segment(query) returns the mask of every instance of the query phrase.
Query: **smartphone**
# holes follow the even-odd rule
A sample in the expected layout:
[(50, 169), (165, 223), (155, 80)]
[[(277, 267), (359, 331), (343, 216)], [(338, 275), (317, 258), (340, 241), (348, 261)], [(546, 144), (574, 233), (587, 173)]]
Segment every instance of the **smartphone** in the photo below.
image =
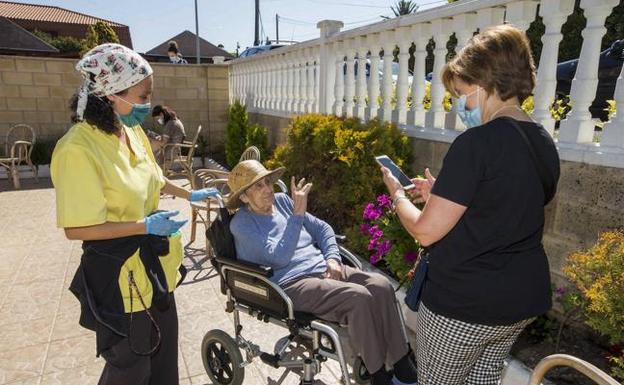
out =
[(411, 189), (415, 187), (410, 178), (386, 155), (382, 155), (380, 156), (376, 156), (375, 159), (377, 163), (384, 167), (388, 168), (392, 174), (396, 177), (404, 189)]

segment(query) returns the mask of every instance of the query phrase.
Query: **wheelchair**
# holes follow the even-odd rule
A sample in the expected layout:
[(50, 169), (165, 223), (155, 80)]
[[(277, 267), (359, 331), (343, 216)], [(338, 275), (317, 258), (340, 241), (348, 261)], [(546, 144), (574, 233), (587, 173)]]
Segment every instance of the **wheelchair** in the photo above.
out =
[[(201, 354), (204, 367), (212, 383), (216, 385), (241, 385), (245, 376), (245, 367), (258, 358), (265, 364), (277, 368), (284, 368), (300, 375), (300, 385), (313, 385), (315, 375), (320, 372), (322, 364), (329, 359), (337, 361), (340, 366), (343, 385), (351, 384), (351, 379), (360, 384), (370, 384), (370, 376), (361, 358), (351, 351), (346, 326), (327, 321), (310, 314), (295, 311), (292, 301), (284, 291), (270, 280), (273, 268), (236, 259), (233, 237), (229, 230), (231, 215), (225, 207), (222, 196), (216, 196), (219, 203), (218, 216), (205, 232), (213, 254), (210, 259), (220, 278), (222, 294), (227, 295), (226, 312), (233, 313), (234, 325), (233, 336), (220, 329), (209, 330), (202, 339)], [(272, 352), (261, 351), (260, 347), (244, 337), (240, 317), (241, 312), (256, 318), (259, 322), (270, 323), (283, 327), (287, 335), (276, 341)], [(357, 269), (364, 269), (361, 261), (347, 249), (339, 245), (342, 262)], [(400, 305), (395, 299), (401, 321), (403, 334), (409, 348), (409, 342)], [(292, 347), (305, 353), (292, 358)], [(286, 192), (285, 183), (277, 181), (282, 191)], [(348, 365), (352, 366), (352, 376), (349, 372)], [(345, 238), (337, 236), (339, 242)]]

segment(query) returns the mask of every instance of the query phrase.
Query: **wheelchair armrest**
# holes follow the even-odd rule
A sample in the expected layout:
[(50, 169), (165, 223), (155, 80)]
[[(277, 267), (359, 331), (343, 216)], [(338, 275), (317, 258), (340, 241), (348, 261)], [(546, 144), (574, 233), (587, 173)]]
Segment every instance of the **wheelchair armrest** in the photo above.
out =
[(343, 235), (335, 234), (336, 241), (342, 243), (344, 243), (345, 242), (347, 238), (346, 235)]
[(270, 278), (273, 276), (273, 270), (271, 267), (240, 260), (234, 260), (222, 258), (215, 258), (219, 264), (234, 267), (248, 272), (262, 275), (263, 277)]
[(340, 245), (338, 246), (340, 255), (343, 263), (351, 266), (359, 270), (363, 270), (363, 265), (360, 259), (355, 255), (343, 246)]

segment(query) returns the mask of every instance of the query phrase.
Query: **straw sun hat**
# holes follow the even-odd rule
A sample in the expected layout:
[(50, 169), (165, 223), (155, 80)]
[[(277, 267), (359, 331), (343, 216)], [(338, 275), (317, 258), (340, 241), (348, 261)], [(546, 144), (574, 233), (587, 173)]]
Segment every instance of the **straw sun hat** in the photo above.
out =
[(280, 167), (274, 170), (267, 170), (261, 163), (256, 160), (244, 160), (246, 161), (239, 162), (232, 170), (228, 178), (228, 182), (227, 183), (231, 191), (231, 195), (228, 199), (227, 206), (231, 209), (235, 209), (241, 206), (240, 196), (245, 190), (264, 177), (268, 177), (273, 184), (282, 176), (285, 171), (285, 167)]

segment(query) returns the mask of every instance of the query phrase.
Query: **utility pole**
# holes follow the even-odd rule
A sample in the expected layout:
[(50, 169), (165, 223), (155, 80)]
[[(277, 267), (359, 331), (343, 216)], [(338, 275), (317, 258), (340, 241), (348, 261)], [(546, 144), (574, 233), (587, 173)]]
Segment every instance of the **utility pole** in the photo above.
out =
[(256, 46), (260, 45), (259, 36), (259, 19), (260, 13), (259, 4), (259, 0), (255, 0), (255, 31), (254, 42), (254, 46)]
[(279, 44), (279, 16), (280, 15), (276, 14), (276, 44)]
[(199, 33), (198, 12), (198, 3), (197, 5), (198, 0), (195, 0), (195, 14), (196, 34), (196, 64), (199, 65), (200, 63), (200, 41)]

